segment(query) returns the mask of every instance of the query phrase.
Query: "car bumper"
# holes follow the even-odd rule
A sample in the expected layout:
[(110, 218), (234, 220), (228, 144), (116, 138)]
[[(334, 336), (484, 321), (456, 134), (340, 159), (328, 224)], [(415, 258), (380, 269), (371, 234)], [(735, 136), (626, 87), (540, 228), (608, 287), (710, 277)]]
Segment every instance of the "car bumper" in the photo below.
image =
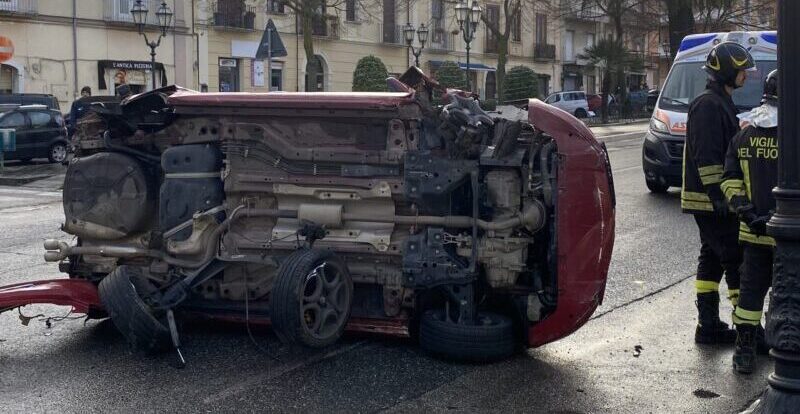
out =
[(670, 186), (679, 187), (682, 185), (682, 173), (683, 149), (685, 141), (684, 137), (658, 133), (648, 130), (645, 135), (643, 144), (642, 157), (643, 171), (647, 180), (659, 182)]

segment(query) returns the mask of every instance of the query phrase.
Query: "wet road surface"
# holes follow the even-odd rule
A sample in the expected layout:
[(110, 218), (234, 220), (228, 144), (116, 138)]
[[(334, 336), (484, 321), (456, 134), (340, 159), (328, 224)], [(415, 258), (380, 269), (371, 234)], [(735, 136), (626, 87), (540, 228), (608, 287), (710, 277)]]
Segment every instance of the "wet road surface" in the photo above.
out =
[[(272, 333), (255, 328), (256, 347), (243, 327), (189, 326), (182, 333), (188, 365), (183, 371), (171, 367), (172, 354), (148, 357), (132, 354), (109, 321), (66, 320), (53, 322), (50, 328), (37, 318), (24, 327), (14, 311), (0, 315), (0, 402), (3, 412), (306, 411), (406, 412), (413, 411), (580, 413), (710, 412), (727, 414), (742, 409), (763, 390), (772, 363), (762, 358), (758, 372), (748, 377), (734, 376), (730, 366), (732, 348), (696, 347), (692, 341), (695, 315), (692, 286), (698, 242), (692, 219), (680, 213), (677, 190), (661, 196), (648, 194), (641, 170), (641, 141), (645, 125), (599, 129), (609, 147), (617, 192), (617, 228), (615, 248), (604, 303), (585, 327), (566, 339), (527, 352), (500, 363), (485, 365), (451, 363), (428, 357), (409, 341), (367, 336), (349, 336), (335, 346), (321, 351), (292, 351), (282, 347)], [(41, 241), (62, 235), (58, 228), (62, 217), (59, 193), (35, 189), (0, 187), (0, 285), (35, 279), (62, 277), (54, 265), (43, 262)], [(24, 314), (64, 315), (69, 309), (51, 306), (25, 307)]]

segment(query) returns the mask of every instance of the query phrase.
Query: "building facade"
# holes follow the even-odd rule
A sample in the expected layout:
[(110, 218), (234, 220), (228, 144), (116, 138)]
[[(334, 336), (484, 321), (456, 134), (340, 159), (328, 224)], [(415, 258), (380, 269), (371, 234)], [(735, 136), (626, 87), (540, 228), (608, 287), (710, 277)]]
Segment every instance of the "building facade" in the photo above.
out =
[[(157, 86), (176, 83), (196, 88), (195, 57), (191, 25), (192, 21), (192, 2), (188, 0), (171, 0), (169, 3), (174, 13), (173, 28), (158, 47), (155, 66), (150, 63), (150, 51), (139, 34), (130, 14), (134, 0), (2, 0), (0, 4), (0, 36), (12, 43), (5, 50), (13, 50), (10, 59), (0, 62), (0, 93), (43, 93), (55, 95), (63, 108), (68, 108), (72, 100), (79, 96), (80, 88), (90, 86), (94, 95), (114, 95), (116, 85), (127, 82), (134, 93), (152, 89), (152, 77), (156, 76)], [(161, 1), (147, 0), (148, 13), (146, 31), (151, 38), (156, 37), (158, 32), (155, 13)]]

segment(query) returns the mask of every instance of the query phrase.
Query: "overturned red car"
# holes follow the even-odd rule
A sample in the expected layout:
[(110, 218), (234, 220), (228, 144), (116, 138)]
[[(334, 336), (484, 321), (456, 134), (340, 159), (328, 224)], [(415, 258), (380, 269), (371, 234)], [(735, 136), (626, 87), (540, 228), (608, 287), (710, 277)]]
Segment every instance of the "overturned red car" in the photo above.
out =
[[(569, 114), (532, 99), (525, 110), (482, 111), (477, 100), (460, 91), (444, 91), (414, 67), (399, 80), (389, 79), (389, 93), (199, 93), (172, 86), (132, 97), (117, 107), (98, 106), (79, 124), (63, 189), (64, 231), (77, 241), (46, 240), (45, 259), (58, 265), (70, 278), (0, 286), (0, 312), (36, 302), (68, 305), (92, 318), (109, 318), (133, 347), (146, 352), (181, 346), (175, 318), (208, 318), (269, 324), (280, 339), (289, 344), (323, 348), (337, 341), (345, 330), (418, 337), (420, 346), (434, 354), (461, 360), (493, 360), (506, 357), (522, 346), (535, 347), (566, 336), (585, 323), (602, 300), (614, 237), (615, 198), (608, 154), (587, 128)], [(440, 93), (443, 104), (433, 103)]]

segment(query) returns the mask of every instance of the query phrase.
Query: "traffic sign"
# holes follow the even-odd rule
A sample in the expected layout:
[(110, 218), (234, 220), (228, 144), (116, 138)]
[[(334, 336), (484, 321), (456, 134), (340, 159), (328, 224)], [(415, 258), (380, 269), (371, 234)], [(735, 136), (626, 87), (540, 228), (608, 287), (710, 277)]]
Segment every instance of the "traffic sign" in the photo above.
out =
[(284, 57), (288, 55), (288, 53), (272, 20), (273, 19), (269, 19), (263, 34), (256, 53), (256, 59), (263, 59), (271, 57)]
[(13, 43), (10, 38), (4, 36), (0, 36), (0, 62), (4, 62), (10, 60), (13, 56), (14, 51), (14, 47)]

